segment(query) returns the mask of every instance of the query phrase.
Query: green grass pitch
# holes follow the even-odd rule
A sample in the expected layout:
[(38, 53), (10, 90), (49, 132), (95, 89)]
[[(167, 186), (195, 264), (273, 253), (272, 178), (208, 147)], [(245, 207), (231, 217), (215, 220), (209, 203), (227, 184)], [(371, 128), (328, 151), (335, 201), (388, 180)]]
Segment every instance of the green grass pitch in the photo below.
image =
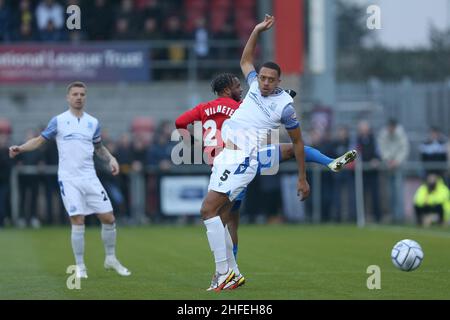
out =
[[(70, 228), (46, 228), (38, 230), (0, 230), (0, 299), (149, 299), (153, 300), (204, 299), (436, 299), (450, 299), (450, 231), (442, 229), (423, 230), (405, 227), (368, 227), (360, 229), (353, 226), (322, 225), (318, 226), (277, 225), (273, 226), (241, 226), (238, 262), (241, 270), (247, 279), (246, 285), (234, 291), (206, 292), (214, 267), (212, 254), (209, 248), (203, 226), (159, 226), (118, 228), (118, 257), (133, 273), (131, 277), (125, 278), (103, 268), (104, 252), (98, 227), (88, 227), (86, 233), (85, 261), (88, 269), (89, 278), (81, 281), (81, 290), (69, 290), (66, 286), (66, 268), (74, 263), (70, 243)], [(390, 250), (396, 242), (407, 237), (421, 243), (425, 256), (422, 265), (414, 272), (403, 272), (395, 269), (390, 260)], [(368, 265), (378, 265), (381, 269), (381, 290), (369, 290), (366, 285), (369, 276), (366, 272)]]

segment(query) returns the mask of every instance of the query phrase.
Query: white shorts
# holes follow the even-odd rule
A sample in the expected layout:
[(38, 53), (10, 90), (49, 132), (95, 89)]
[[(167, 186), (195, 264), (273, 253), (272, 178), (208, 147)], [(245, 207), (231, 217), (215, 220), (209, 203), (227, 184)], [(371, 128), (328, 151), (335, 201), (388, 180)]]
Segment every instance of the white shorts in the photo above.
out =
[(59, 181), (60, 191), (65, 208), (69, 216), (82, 215), (89, 215), (95, 213), (105, 213), (112, 212), (112, 206), (106, 191), (97, 177), (93, 178), (74, 180), (67, 180)]
[(208, 189), (228, 195), (230, 201), (234, 201), (238, 196), (256, 176), (258, 169), (258, 162), (256, 157), (249, 157), (241, 150), (233, 150), (225, 148), (214, 160), (210, 181)]

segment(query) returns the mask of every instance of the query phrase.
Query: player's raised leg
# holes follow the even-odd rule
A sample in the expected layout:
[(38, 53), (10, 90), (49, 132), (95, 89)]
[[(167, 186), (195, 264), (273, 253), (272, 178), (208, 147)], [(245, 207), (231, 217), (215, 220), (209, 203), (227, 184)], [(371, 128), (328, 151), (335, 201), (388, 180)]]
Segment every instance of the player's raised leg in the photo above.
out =
[(71, 232), (71, 241), (73, 253), (75, 258), (76, 266), (76, 278), (88, 278), (87, 271), (84, 261), (84, 242), (85, 244), (84, 237), (85, 232), (84, 215), (75, 215), (70, 217), (72, 227)]
[(207, 236), (210, 247), (213, 253), (216, 267), (216, 270), (211, 282), (210, 286), (207, 290), (219, 291), (233, 278), (234, 274), (233, 270), (229, 268), (227, 256), (227, 248), (225, 238), (225, 228), (219, 213), (220, 209), (230, 202), (226, 194), (210, 190), (207, 195), (202, 204), (201, 211), (201, 215), (204, 221), (205, 226), (207, 230)]
[[(331, 170), (335, 172), (339, 172), (346, 164), (350, 163), (356, 159), (357, 154), (357, 150), (350, 150), (341, 156), (335, 159), (331, 158), (324, 154), (319, 151), (319, 150), (309, 146), (304, 146), (305, 156), (305, 162), (309, 162), (316, 163), (326, 166)], [(292, 144), (288, 143), (282, 143), (280, 145), (281, 161), (286, 161), (294, 158), (293, 148)]]
[(355, 160), (357, 155), (357, 151), (355, 150), (350, 150), (341, 156), (333, 160), (328, 166), (331, 170), (335, 172), (339, 172), (345, 165)]
[(116, 240), (117, 234), (116, 229), (115, 218), (112, 212), (108, 212), (97, 215), (102, 224), (101, 236), (104, 244), (105, 252), (105, 258), (104, 267), (107, 269), (112, 269), (116, 271), (119, 275), (124, 276), (128, 276), (132, 273), (120, 263), (116, 256), (116, 251), (115, 253), (116, 245)]

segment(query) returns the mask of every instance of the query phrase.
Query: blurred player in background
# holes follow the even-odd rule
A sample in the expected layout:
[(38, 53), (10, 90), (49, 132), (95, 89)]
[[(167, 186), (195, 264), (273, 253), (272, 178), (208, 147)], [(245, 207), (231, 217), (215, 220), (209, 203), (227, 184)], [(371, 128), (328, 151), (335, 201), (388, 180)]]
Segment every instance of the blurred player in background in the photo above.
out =
[(105, 249), (106, 257), (104, 263), (105, 269), (113, 269), (122, 276), (128, 276), (132, 273), (120, 263), (115, 255), (116, 241), (116, 225), (111, 203), (107, 194), (96, 174), (93, 160), (94, 152), (101, 159), (108, 162), (113, 175), (117, 175), (119, 171), (119, 166), (116, 160), (103, 145), (101, 139), (101, 129), (99, 121), (84, 111), (87, 86), (81, 82), (72, 82), (67, 89), (67, 99), (69, 106), (69, 110), (52, 118), (47, 127), (39, 136), (31, 139), (19, 146), (10, 146), (9, 151), (10, 157), (13, 158), (21, 153), (32, 151), (43, 145), (47, 140), (56, 139), (59, 159), (58, 172), (58, 178), (61, 195), (65, 208), (69, 215), (72, 227), (71, 236), (72, 247), (76, 263), (76, 276), (83, 279), (88, 277), (84, 259), (84, 250), (85, 216), (96, 213), (102, 224), (101, 234)]

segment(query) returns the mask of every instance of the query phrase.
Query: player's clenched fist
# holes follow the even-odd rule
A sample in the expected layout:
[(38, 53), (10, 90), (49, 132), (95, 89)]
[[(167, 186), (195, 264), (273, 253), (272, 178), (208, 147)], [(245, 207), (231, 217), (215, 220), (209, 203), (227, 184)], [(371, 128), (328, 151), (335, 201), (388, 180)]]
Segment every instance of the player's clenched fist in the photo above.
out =
[(112, 175), (114, 175), (114, 176), (118, 174), (119, 174), (120, 170), (119, 164), (118, 163), (116, 159), (114, 158), (113, 157), (110, 161), (110, 166)]
[(9, 148), (9, 157), (12, 158), (16, 157), (17, 155), (21, 153), (21, 150), (19, 146), (14, 145)]

